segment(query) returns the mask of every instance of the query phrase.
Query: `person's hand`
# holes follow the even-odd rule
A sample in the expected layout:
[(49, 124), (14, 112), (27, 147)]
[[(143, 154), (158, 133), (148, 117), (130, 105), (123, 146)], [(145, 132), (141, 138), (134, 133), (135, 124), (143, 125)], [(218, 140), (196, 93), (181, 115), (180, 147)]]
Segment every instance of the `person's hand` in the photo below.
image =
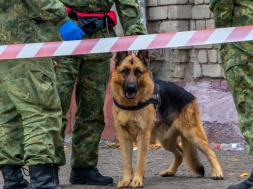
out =
[(69, 20), (68, 20), (59, 27), (59, 31), (64, 41), (65, 39), (65, 41), (72, 40), (81, 40), (84, 35), (85, 37), (85, 34), (78, 25), (76, 25), (73, 21)]

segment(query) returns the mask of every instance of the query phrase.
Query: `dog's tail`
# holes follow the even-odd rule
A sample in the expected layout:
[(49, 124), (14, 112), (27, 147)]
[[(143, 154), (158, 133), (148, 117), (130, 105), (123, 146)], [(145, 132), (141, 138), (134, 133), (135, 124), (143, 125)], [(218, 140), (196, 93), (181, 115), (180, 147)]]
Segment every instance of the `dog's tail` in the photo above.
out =
[(181, 136), (182, 144), (182, 146), (184, 157), (188, 165), (191, 169), (194, 172), (202, 176), (202, 178), (205, 174), (205, 170), (203, 165), (200, 160), (197, 148), (190, 143), (185, 137)]

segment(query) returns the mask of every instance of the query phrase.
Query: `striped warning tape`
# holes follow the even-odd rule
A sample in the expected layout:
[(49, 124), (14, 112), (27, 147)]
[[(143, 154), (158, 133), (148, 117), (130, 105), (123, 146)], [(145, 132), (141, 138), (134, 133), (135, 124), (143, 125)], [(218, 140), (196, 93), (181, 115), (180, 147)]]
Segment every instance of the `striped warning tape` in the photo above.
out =
[(90, 39), (71, 41), (46, 42), (42, 43), (17, 44), (0, 46), (0, 60), (9, 59), (29, 58), (44, 57), (57, 56), (74, 55), (98, 53), (138, 50), (147, 49), (170, 48), (184, 47), (189, 46), (213, 44), (226, 43), (231, 42), (248, 41), (253, 40), (253, 26), (244, 26), (240, 27), (235, 27), (215, 29), (178, 32), (165, 33), (144, 35), (120, 37), (104, 38)]

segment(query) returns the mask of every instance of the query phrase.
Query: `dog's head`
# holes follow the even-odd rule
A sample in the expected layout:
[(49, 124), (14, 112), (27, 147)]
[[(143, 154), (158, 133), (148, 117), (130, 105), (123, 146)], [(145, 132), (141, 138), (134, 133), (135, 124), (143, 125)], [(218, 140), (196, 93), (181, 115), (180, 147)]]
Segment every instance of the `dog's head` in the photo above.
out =
[[(144, 50), (140, 51), (136, 54), (130, 54), (127, 52), (118, 52), (115, 57), (114, 62), (115, 60), (115, 68), (112, 74), (112, 87), (113, 93), (117, 92), (119, 94), (116, 94), (122, 97), (120, 98), (125, 98), (129, 100), (133, 100), (137, 98), (142, 98), (141, 95), (145, 93), (150, 91), (150, 86), (152, 89), (152, 81), (150, 78), (150, 73), (148, 67), (149, 58), (148, 56), (148, 52), (147, 50)], [(150, 94), (144, 94), (147, 96)]]

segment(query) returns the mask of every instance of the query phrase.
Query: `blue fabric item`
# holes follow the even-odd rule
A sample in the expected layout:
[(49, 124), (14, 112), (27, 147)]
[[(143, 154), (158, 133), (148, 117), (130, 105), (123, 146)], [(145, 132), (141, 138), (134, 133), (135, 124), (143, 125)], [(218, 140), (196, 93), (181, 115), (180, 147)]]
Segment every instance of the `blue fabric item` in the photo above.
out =
[(74, 21), (68, 20), (59, 27), (59, 31), (64, 41), (65, 39), (65, 41), (72, 40), (81, 40), (84, 35), (85, 37), (85, 34), (78, 25), (73, 22)]

